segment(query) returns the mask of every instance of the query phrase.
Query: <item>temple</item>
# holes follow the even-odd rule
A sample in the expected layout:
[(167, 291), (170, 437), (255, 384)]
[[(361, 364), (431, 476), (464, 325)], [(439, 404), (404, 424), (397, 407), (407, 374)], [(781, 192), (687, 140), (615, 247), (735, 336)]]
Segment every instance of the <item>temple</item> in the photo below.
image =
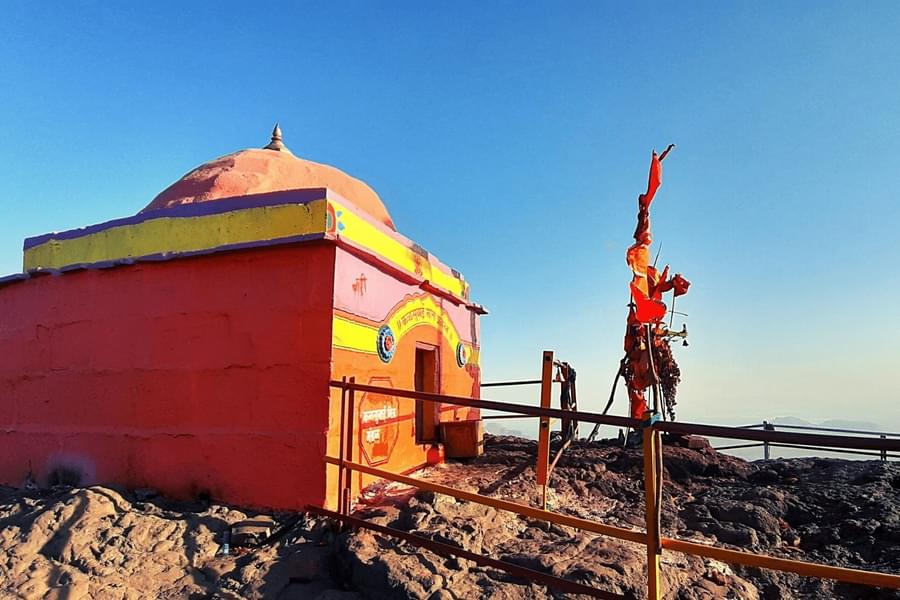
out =
[[(199, 166), (172, 184), (135, 215), (84, 228), (25, 239), (23, 272), (0, 280), (0, 483), (18, 485), (31, 477), (41, 484), (116, 484), (184, 498), (204, 495), (233, 504), (273, 508), (335, 507), (337, 469), (323, 462), (325, 454), (338, 455), (342, 396), (328, 382), (351, 376), (362, 383), (476, 398), (480, 397), (479, 318), (485, 311), (471, 300), (468, 282), (420, 246), (399, 234), (385, 205), (371, 187), (333, 167), (298, 158), (289, 151), (277, 126), (267, 147), (236, 152)], [(442, 422), (478, 420), (478, 410), (373, 394), (357, 395), (354, 410), (359, 461), (403, 473), (443, 459)], [(356, 489), (367, 481), (357, 474)]]

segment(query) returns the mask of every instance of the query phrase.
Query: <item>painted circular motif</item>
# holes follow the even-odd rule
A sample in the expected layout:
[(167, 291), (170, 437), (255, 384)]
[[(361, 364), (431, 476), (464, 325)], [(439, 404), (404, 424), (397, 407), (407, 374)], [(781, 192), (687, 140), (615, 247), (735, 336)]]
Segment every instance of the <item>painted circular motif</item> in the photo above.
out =
[(468, 358), (468, 352), (465, 346), (462, 342), (458, 342), (456, 350), (456, 355), (458, 366), (463, 367), (466, 365)]
[(330, 233), (334, 233), (336, 228), (336, 218), (334, 208), (329, 202), (326, 207), (326, 232)]
[(392, 330), (388, 325), (383, 325), (379, 330), (377, 336), (377, 352), (379, 357), (383, 362), (388, 363), (390, 362), (394, 354), (396, 347), (396, 339)]

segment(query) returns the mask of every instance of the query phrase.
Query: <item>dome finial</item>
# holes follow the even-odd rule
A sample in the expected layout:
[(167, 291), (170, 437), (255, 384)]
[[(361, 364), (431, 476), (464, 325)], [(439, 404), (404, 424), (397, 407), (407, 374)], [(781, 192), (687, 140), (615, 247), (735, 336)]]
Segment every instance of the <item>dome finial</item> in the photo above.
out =
[(282, 140), (282, 133), (279, 124), (276, 122), (272, 132), (270, 143), (263, 148), (266, 149), (285, 152), (291, 154), (290, 150), (285, 146)]

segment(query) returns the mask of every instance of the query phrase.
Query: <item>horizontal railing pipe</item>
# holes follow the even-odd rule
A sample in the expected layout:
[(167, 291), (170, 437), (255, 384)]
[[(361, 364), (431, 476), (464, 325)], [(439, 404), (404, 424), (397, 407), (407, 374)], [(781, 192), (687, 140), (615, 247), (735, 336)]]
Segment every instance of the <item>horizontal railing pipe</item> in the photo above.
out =
[(751, 443), (749, 444), (740, 444), (728, 446), (723, 446), (721, 447), (717, 446), (713, 448), (718, 451), (727, 450), (762, 447), (764, 445), (761, 443)]
[(771, 446), (776, 447), (797, 449), (814, 450), (820, 452), (828, 452), (842, 454), (847, 454), (878, 457), (884, 456), (892, 458), (900, 457), (900, 455), (890, 453), (884, 454), (881, 452), (869, 452), (853, 450), (842, 449), (814, 446), (788, 444), (772, 443)]
[(480, 418), (483, 420), (508, 419), (523, 419), (534, 418), (529, 415), (482, 415)]
[(512, 386), (531, 385), (540, 384), (543, 382), (539, 379), (535, 380), (528, 380), (506, 381), (495, 382), (481, 383), (479, 387), (495, 387)]
[[(668, 421), (657, 421), (652, 426), (658, 430), (670, 433), (787, 444), (868, 450), (900, 452), (900, 439), (890, 439), (796, 433), (779, 431), (750, 429)], [(542, 416), (637, 429), (643, 426), (642, 420), (577, 411), (538, 407), (459, 396), (446, 395), (339, 381), (331, 381), (332, 387), (340, 388), (351, 387), (355, 390), (478, 408), (532, 416)]]
[(371, 385), (346, 383), (339, 381), (332, 381), (331, 386), (337, 388), (351, 387), (357, 391), (375, 393), (407, 398), (424, 400), (490, 410), (494, 410), (532, 416), (540, 416), (561, 419), (566, 419), (630, 428), (640, 428), (642, 421), (630, 418), (583, 412), (523, 405), (513, 403), (474, 399), (469, 397), (445, 395)]
[(881, 435), (889, 437), (895, 437), (900, 438), (900, 433), (852, 429), (833, 428), (816, 426), (785, 425), (777, 423), (771, 423), (770, 425), (779, 429), (805, 430), (830, 432), (847, 433), (870, 435)]
[(900, 589), (900, 576), (891, 574), (812, 563), (735, 550), (669, 538), (661, 538), (662, 548), (740, 565), (790, 572), (805, 576), (829, 579), (850, 583)]
[(868, 450), (900, 451), (900, 440), (895, 440), (849, 436), (841, 436), (797, 433), (766, 430), (757, 430), (687, 423), (658, 421), (653, 426), (657, 429), (671, 433), (687, 435), (698, 435), (706, 437), (748, 440), (776, 443)]
[[(424, 489), (456, 498), (469, 501), (529, 517), (629, 541), (643, 544), (647, 542), (645, 532), (606, 525), (588, 520), (543, 510), (526, 505), (466, 491), (419, 479), (406, 476), (345, 460), (343, 464), (346, 468), (417, 488)], [(329, 464), (339, 465), (340, 460), (326, 455), (324, 461)]]

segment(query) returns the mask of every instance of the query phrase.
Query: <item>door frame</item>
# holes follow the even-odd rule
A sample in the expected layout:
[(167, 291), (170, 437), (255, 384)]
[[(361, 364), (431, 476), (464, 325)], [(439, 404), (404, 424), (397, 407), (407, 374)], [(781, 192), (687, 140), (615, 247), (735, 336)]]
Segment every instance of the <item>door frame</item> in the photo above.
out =
[[(441, 372), (441, 359), (440, 346), (417, 341), (415, 346), (414, 387), (417, 391), (440, 394)], [(440, 406), (439, 402), (415, 399), (415, 440), (417, 444), (434, 444), (440, 442)], [(423, 381), (423, 389), (418, 391), (418, 376), (419, 358), (420, 352), (431, 354), (433, 362), (433, 379), (429, 381)], [(425, 419), (430, 415), (432, 424), (431, 436), (423, 435), (425, 428)]]

